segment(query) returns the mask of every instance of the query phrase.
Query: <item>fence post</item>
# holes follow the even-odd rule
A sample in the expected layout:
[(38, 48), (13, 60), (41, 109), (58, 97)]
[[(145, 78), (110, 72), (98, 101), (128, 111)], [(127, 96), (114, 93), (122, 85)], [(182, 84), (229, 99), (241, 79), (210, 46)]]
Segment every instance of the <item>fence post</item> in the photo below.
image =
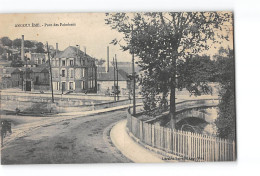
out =
[(236, 159), (236, 154), (235, 141), (233, 139), (232, 145), (232, 150), (233, 148), (232, 152), (233, 156), (233, 161), (237, 160)]
[(155, 126), (151, 124), (151, 143), (154, 148), (155, 145)]
[(140, 121), (140, 141), (144, 142), (143, 141), (143, 121)]

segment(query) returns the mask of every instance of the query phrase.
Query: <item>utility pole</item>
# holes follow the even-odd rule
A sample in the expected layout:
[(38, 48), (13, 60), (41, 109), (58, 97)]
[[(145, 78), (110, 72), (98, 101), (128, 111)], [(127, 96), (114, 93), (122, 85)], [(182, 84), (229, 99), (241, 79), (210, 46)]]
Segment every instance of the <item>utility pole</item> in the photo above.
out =
[(117, 82), (116, 86), (117, 94), (117, 100), (119, 100), (119, 96), (118, 83), (118, 71), (117, 58), (116, 53), (115, 55), (115, 59), (116, 69), (117, 73), (116, 71), (117, 75)]
[(116, 87), (115, 76), (115, 58), (113, 56), (113, 60), (114, 72), (114, 91), (113, 89), (114, 95), (114, 101), (116, 101), (116, 96), (115, 89), (116, 91), (115, 85)]
[(52, 79), (52, 75), (51, 62), (49, 54), (49, 51), (48, 42), (46, 42), (47, 46), (47, 51), (49, 63), (50, 75), (51, 86), (52, 96), (52, 103), (54, 103), (54, 99), (53, 88)]
[[(134, 57), (134, 52), (133, 45), (131, 45), (132, 61), (132, 69), (133, 85), (133, 115), (137, 114), (136, 113), (136, 106), (135, 91), (135, 83), (136, 85), (135, 76), (135, 72)], [(131, 27), (132, 32), (131, 30), (131, 40), (133, 40), (133, 24)]]

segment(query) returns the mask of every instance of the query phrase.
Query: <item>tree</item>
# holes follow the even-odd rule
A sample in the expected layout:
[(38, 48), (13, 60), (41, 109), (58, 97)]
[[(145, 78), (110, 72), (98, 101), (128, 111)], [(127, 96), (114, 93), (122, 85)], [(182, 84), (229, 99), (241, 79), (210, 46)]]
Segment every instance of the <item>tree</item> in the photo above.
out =
[(219, 108), (219, 112), (218, 117), (216, 121), (216, 124), (218, 132), (218, 136), (222, 138), (226, 138), (230, 139), (235, 140), (236, 136), (236, 124), (235, 103), (235, 82), (234, 61), (234, 54), (233, 50), (229, 49), (225, 49), (221, 48), (219, 51), (219, 54), (215, 57), (217, 57), (216, 64), (216, 78), (219, 83), (220, 83), (221, 87), (220, 98), (220, 102), (218, 106)]
[(20, 48), (21, 46), (21, 39), (16, 38), (18, 39), (13, 40), (13, 46), (17, 47), (15, 48)]
[(42, 42), (38, 42), (37, 44), (36, 42), (36, 53), (44, 53), (45, 52), (43, 43)]
[(24, 42), (24, 46), (28, 48), (30, 48), (34, 47), (34, 43), (33, 42), (29, 40), (25, 40)]
[(144, 108), (150, 110), (168, 102), (167, 99), (169, 93), (170, 99), (170, 115), (172, 128), (175, 128), (175, 113), (176, 109), (175, 104), (175, 89), (187, 87), (190, 92), (196, 93), (195, 89), (203, 91), (208, 89), (202, 88), (208, 85), (204, 81), (198, 80), (194, 83), (194, 80), (188, 79), (183, 79), (181, 84), (177, 84), (176, 79), (177, 76), (182, 77), (178, 67), (193, 55), (209, 49), (211, 43), (215, 43), (228, 38), (228, 36), (221, 35), (224, 33), (216, 35), (216, 30), (224, 30), (224, 26), (232, 21), (232, 13), (218, 12), (175, 12), (171, 13), (135, 13), (131, 14), (121, 13), (117, 13), (107, 14), (106, 23), (119, 32), (123, 34), (123, 39), (116, 39), (111, 42), (114, 44), (119, 44), (124, 51), (129, 50), (141, 59), (138, 63), (144, 73), (141, 84), (143, 88), (142, 93), (145, 99), (144, 104)]
[(9, 37), (2, 37), (1, 39), (1, 43), (5, 46), (11, 47), (12, 45), (12, 40), (9, 39)]

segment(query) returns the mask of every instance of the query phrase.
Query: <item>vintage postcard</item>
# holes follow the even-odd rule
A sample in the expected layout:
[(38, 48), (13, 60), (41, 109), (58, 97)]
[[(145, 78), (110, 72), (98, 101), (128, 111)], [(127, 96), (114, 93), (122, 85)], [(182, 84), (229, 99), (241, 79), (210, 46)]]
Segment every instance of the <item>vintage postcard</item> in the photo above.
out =
[(233, 13), (224, 11), (201, 12), (89, 13), (18, 14), (0, 14), (0, 71), (1, 165), (20, 164), (109, 163), (149, 163), (235, 161), (237, 153), (236, 127), (234, 39)]

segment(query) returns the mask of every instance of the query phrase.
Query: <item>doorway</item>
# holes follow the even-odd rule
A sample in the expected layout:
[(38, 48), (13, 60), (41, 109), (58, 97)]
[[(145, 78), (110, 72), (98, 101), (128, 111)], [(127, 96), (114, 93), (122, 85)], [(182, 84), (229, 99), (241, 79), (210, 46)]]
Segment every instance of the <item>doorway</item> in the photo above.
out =
[(31, 81), (26, 81), (26, 91), (31, 91)]

